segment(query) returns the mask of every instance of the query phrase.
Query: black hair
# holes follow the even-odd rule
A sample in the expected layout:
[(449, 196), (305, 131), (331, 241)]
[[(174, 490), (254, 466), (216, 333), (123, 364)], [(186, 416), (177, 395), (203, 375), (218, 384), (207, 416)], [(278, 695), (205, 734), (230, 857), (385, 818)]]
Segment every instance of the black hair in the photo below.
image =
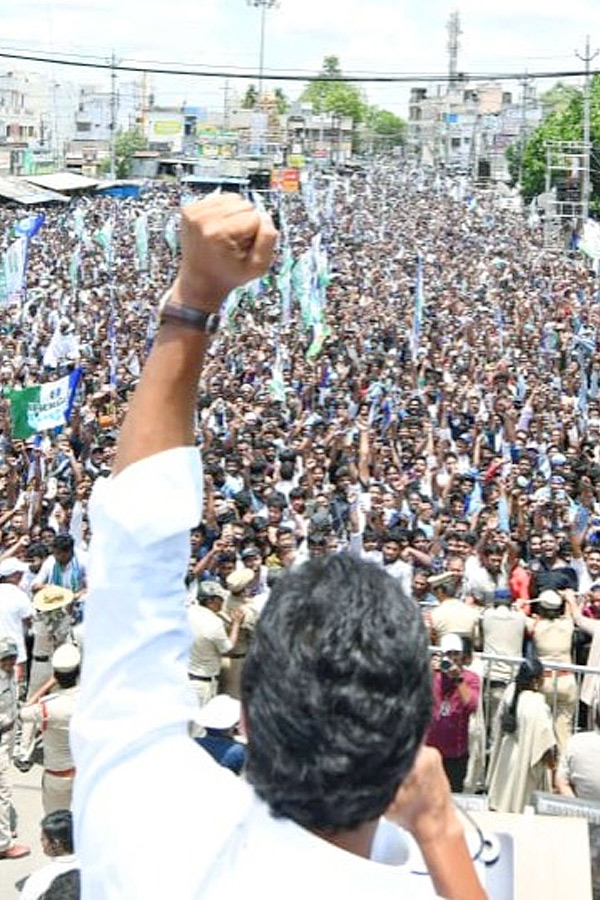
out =
[(73, 828), (72, 812), (60, 809), (47, 814), (41, 821), (41, 829), (44, 835), (49, 842), (55, 845), (60, 845), (64, 855), (74, 853)]
[(295, 467), (295, 463), (291, 461), (287, 461), (282, 462), (280, 468), (280, 475), (283, 480), (290, 480), (293, 478)]
[(61, 689), (65, 689), (73, 687), (77, 684), (80, 673), (80, 667), (78, 666), (77, 668), (68, 672), (60, 672), (54, 671), (53, 675), (56, 681), (61, 688)]
[(393, 527), (383, 534), (383, 543), (395, 543), (400, 546), (408, 544), (410, 540), (409, 534), (407, 530), (399, 527)]
[(270, 493), (266, 500), (266, 504), (267, 508), (276, 508), (282, 511), (286, 509), (287, 503), (285, 496), (278, 492), (274, 491)]
[(483, 555), (489, 556), (491, 554), (504, 556), (505, 548), (500, 544), (491, 540), (489, 543), (484, 546), (482, 551)]
[(53, 552), (72, 552), (74, 548), (74, 541), (71, 535), (67, 534), (59, 534), (54, 538), (52, 546)]
[(513, 698), (510, 704), (503, 713), (501, 721), (501, 728), (504, 733), (510, 734), (515, 733), (517, 726), (517, 711), (518, 701), (521, 693), (525, 690), (531, 689), (534, 684), (542, 677), (544, 669), (540, 661), (536, 658), (532, 659), (524, 659), (520, 666), (515, 681)]
[(426, 633), (418, 607), (404, 594), (398, 582), (380, 568), (345, 553), (311, 560), (277, 580), (257, 625), (242, 675), (242, 698), (249, 730), (247, 777), (275, 817), (288, 817), (305, 828), (334, 833), (377, 819), (386, 809), (412, 766), (431, 717), (431, 687)]
[(47, 545), (42, 542), (37, 542), (29, 545), (26, 555), (29, 560), (35, 557), (45, 557), (49, 555), (49, 551)]
[(73, 869), (59, 875), (53, 880), (48, 888), (41, 896), (41, 900), (78, 900), (81, 896), (81, 878), (79, 869)]
[(252, 508), (252, 503), (250, 495), (246, 492), (241, 492), (236, 494), (235, 494), (233, 499), (239, 514), (242, 515)]
[(225, 550), (219, 554), (216, 559), (217, 564), (236, 562), (237, 558), (235, 551)]

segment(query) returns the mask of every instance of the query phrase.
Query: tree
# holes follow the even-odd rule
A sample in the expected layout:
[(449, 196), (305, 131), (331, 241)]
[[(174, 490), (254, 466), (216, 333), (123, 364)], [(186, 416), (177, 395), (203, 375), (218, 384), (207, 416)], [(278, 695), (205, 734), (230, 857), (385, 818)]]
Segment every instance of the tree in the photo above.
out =
[(242, 108), (247, 109), (252, 109), (256, 107), (258, 102), (259, 97), (257, 89), (255, 85), (251, 84), (248, 88), (244, 97), (242, 101)]
[(275, 97), (277, 111), (279, 115), (283, 115), (288, 112), (290, 105), (288, 99), (281, 88), (276, 88), (274, 92), (274, 99)]
[(359, 88), (352, 84), (339, 80), (342, 75), (339, 59), (335, 56), (325, 56), (318, 80), (311, 81), (301, 96), (302, 102), (311, 103), (315, 114), (329, 113), (352, 118), (355, 125), (364, 121), (367, 115), (368, 107), (365, 95)]
[(581, 93), (579, 89), (571, 85), (567, 85), (559, 81), (551, 88), (540, 96), (540, 103), (545, 117), (555, 112), (562, 112), (568, 107), (570, 102)]
[[(550, 113), (541, 124), (529, 137), (522, 147), (520, 140), (508, 148), (507, 155), (512, 179), (516, 184), (522, 167), (522, 192), (524, 199), (528, 201), (545, 190), (546, 162), (546, 143), (551, 142), (568, 142), (581, 143), (583, 139), (583, 96), (580, 90), (575, 90), (567, 104)], [(596, 75), (591, 81), (590, 124), (590, 134), (592, 161), (590, 173), (591, 177), (591, 208), (596, 211), (600, 211), (600, 168), (596, 162), (600, 157), (600, 76)]]
[(373, 146), (375, 150), (383, 150), (398, 146), (404, 143), (406, 132), (406, 122), (402, 119), (390, 111), (377, 108), (373, 106), (369, 108), (366, 120), (367, 126), (373, 137)]
[[(115, 140), (115, 155), (116, 171), (115, 173), (117, 178), (126, 178), (130, 175), (132, 159), (136, 152), (148, 149), (148, 140), (138, 128), (131, 131), (126, 131), (120, 130), (117, 134)], [(101, 167), (101, 172), (108, 173), (110, 170), (110, 160), (105, 160)]]

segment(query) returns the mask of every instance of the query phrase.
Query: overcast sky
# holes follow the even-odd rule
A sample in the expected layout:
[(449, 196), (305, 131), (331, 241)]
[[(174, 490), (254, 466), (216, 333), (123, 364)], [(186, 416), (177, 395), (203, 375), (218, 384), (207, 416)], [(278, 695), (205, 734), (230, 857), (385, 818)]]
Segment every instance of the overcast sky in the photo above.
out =
[[(338, 55), (346, 72), (398, 73), (445, 72), (448, 66), (446, 23), (453, 8), (460, 12), (462, 29), (459, 72), (542, 71), (578, 68), (575, 49), (583, 50), (589, 32), (593, 50), (600, 46), (600, 0), (573, 0), (561, 4), (548, 0), (463, 0), (460, 4), (434, 0), (281, 0), (279, 7), (267, 13), (266, 69), (317, 71), (325, 54)], [(128, 63), (144, 60), (247, 69), (258, 68), (260, 13), (242, 0), (68, 0), (20, 0), (3, 6), (0, 49), (107, 55), (113, 50)], [(223, 80), (155, 78), (156, 102), (218, 106), (223, 102)], [(407, 87), (394, 85), (382, 87), (365, 86), (369, 100), (406, 117)], [(45, 69), (57, 80), (108, 83), (107, 74), (94, 75), (79, 69), (56, 67)], [(295, 99), (303, 85), (285, 84), (287, 95)], [(0, 59), (0, 71), (27, 65)], [(231, 82), (231, 89), (245, 90), (246, 84)], [(540, 84), (540, 90), (550, 86), (551, 81)]]

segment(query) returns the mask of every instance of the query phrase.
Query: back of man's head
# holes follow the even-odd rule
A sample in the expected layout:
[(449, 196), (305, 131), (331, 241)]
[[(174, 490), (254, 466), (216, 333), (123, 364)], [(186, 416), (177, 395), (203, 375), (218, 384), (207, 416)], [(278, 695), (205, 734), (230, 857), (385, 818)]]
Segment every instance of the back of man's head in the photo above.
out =
[(305, 828), (332, 833), (348, 830), (378, 818), (388, 807), (398, 787), (411, 768), (430, 719), (431, 693), (426, 634), (418, 606), (404, 596), (398, 582), (378, 567), (344, 554), (312, 560), (282, 577), (273, 585), (271, 596), (259, 620), (244, 669), (242, 693), (249, 735), (247, 776), (260, 797), (268, 803), (274, 815), (288, 817)]
[(74, 851), (72, 814), (69, 810), (63, 809), (59, 809), (47, 814), (41, 821), (41, 830), (52, 849), (55, 856), (72, 854)]

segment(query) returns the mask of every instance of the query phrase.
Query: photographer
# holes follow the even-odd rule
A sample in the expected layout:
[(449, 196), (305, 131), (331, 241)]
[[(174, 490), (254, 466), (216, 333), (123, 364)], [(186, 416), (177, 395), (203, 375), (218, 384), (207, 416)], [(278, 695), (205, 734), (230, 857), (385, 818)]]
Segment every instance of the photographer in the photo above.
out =
[(427, 734), (427, 744), (438, 749), (442, 756), (442, 761), (453, 792), (458, 793), (462, 792), (469, 759), (469, 718), (477, 709), (480, 691), (480, 679), (475, 673), (464, 668), (465, 656), (462, 637), (455, 634), (445, 634), (440, 643), (441, 656), (434, 657), (432, 661), (434, 703), (432, 721)]

